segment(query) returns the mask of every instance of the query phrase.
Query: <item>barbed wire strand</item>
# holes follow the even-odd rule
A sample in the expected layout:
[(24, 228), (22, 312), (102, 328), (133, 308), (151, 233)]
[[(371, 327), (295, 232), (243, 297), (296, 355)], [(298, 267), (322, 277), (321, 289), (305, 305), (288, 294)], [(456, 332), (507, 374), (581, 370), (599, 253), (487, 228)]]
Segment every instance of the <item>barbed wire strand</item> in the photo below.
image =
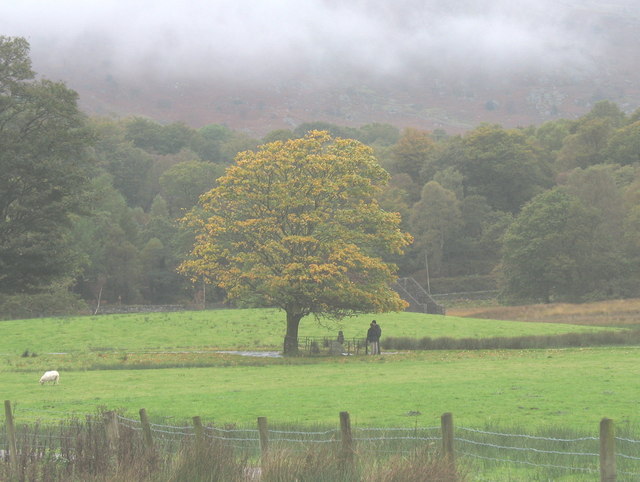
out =
[(511, 434), (505, 433), (484, 431), (465, 427), (457, 427), (457, 429), (477, 433), (491, 435), (503, 436), (510, 437), (517, 437), (529, 439), (548, 441), (561, 442), (574, 442), (594, 440), (600, 440), (596, 437), (585, 437), (570, 439), (551, 438), (547, 437), (535, 436), (524, 434)]
[(549, 451), (534, 448), (522, 447), (517, 447), (505, 446), (499, 445), (459, 438), (454, 438), (455, 441), (466, 442), (474, 445), (485, 446), (500, 449), (510, 450), (525, 451), (529, 451), (538, 453), (551, 454), (561, 455), (582, 456), (594, 456), (598, 458), (599, 454), (592, 453), (572, 452)]

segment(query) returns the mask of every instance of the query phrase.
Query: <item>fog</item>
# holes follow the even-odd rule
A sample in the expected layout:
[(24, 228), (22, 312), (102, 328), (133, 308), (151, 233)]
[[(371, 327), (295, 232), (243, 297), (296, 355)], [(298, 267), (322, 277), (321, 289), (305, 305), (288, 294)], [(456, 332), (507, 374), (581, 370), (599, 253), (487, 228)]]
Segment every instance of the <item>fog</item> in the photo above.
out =
[[(142, 71), (170, 79), (204, 76), (233, 79), (284, 79), (302, 74), (311, 74), (329, 79), (344, 73), (382, 77), (428, 74), (456, 70), (486, 74), (529, 71), (554, 73), (561, 70), (584, 75), (593, 69), (606, 40), (581, 22), (575, 13), (589, 9), (588, 2), (561, 2), (549, 0), (464, 0), (453, 2), (446, 0), (351, 0), (347, 2), (335, 0), (182, 0), (178, 1), (162, 0), (8, 0), (0, 5), (0, 32), (5, 35), (24, 36), (31, 42), (34, 65), (45, 71), (54, 70), (62, 64), (70, 66), (80, 62), (116, 75), (127, 76)], [(620, 11), (632, 7), (630, 2), (616, 5)]]
[[(637, 86), (640, 4), (634, 0), (440, 0), (5, 0), (0, 3), (0, 35), (22, 36), (30, 40), (34, 71), (78, 89), (85, 105), (95, 112), (139, 112), (168, 119), (185, 119), (195, 124), (219, 121), (270, 128), (315, 119), (366, 122), (373, 120), (432, 125), (466, 125), (488, 115), (512, 124), (538, 122), (554, 115), (580, 115), (594, 99), (608, 97), (629, 109), (635, 109), (640, 95)], [(485, 103), (490, 101), (491, 113), (483, 112)]]

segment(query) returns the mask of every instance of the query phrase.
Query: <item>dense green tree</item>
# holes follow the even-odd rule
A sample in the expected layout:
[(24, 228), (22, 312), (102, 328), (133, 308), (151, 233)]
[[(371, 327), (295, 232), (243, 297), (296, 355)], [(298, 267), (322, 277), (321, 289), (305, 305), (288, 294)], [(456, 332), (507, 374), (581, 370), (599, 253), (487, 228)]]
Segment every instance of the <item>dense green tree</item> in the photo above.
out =
[(333, 137), (358, 139), (360, 135), (358, 129), (351, 127), (344, 126), (322, 121), (316, 121), (312, 122), (306, 122), (299, 125), (293, 130), (295, 137), (300, 138), (305, 136), (308, 132), (315, 131), (325, 131), (330, 133)]
[(624, 222), (624, 242), (625, 258), (628, 263), (628, 268), (624, 274), (624, 291), (623, 295), (627, 297), (636, 297), (640, 296), (640, 171), (639, 169), (636, 181), (624, 188), (624, 199), (626, 210)]
[[(29, 55), (30, 49), (29, 43), (26, 39), (19, 37), (13, 38), (4, 36), (0, 36), (0, 58), (3, 60), (0, 63), (0, 93), (4, 96), (10, 96), (13, 91), (19, 90), (24, 86), (24, 82), (34, 78), (34, 73), (32, 70), (31, 60)], [(3, 106), (3, 110), (10, 105), (10, 99), (3, 97), (2, 102)]]
[(594, 221), (591, 227), (589, 253), (588, 257), (580, 268), (582, 278), (581, 289), (583, 295), (599, 298), (608, 298), (621, 295), (619, 282), (628, 267), (624, 247), (624, 221), (626, 214), (623, 192), (616, 183), (615, 171), (619, 168), (609, 165), (599, 165), (583, 170), (576, 170), (567, 178), (566, 187), (567, 191), (578, 198), (584, 206), (588, 207)]
[(552, 161), (556, 159), (558, 153), (562, 147), (564, 139), (570, 134), (571, 122), (566, 120), (559, 120), (555, 121), (547, 122), (537, 128), (533, 136), (537, 145), (541, 150), (543, 154), (548, 161)]
[(606, 159), (610, 162), (622, 165), (636, 164), (640, 165), (640, 120), (619, 129), (609, 138), (606, 150)]
[(79, 259), (82, 263), (77, 282), (76, 290), (86, 299), (90, 299), (96, 302), (100, 298), (109, 302), (119, 302), (127, 303), (140, 301), (141, 274), (139, 252), (137, 248), (139, 229), (132, 210), (127, 206), (124, 198), (112, 185), (110, 175), (104, 174), (92, 180), (93, 189), (91, 196), (87, 198), (87, 208), (91, 210), (91, 216), (77, 219), (74, 226), (74, 237)]
[(154, 160), (152, 156), (143, 150), (135, 147), (128, 143), (116, 145), (111, 151), (100, 151), (99, 165), (107, 172), (113, 176), (114, 187), (125, 197), (129, 206), (147, 207), (153, 195), (149, 182), (149, 174), (154, 164)]
[[(456, 173), (463, 174), (459, 167), (465, 158), (465, 155), (462, 136), (459, 135), (440, 140), (435, 144), (435, 148), (421, 171), (421, 178), (427, 182), (434, 179), (436, 175), (442, 176), (441, 172), (455, 170)], [(464, 174), (463, 176), (463, 194), (461, 198), (465, 196), (464, 187)]]
[(627, 124), (632, 124), (636, 122), (640, 121), (640, 108), (637, 108), (629, 117), (627, 120)]
[(284, 142), (288, 140), (292, 139), (296, 137), (293, 131), (289, 129), (278, 129), (270, 132), (262, 138), (262, 143), (268, 143), (278, 141)]
[(479, 238), (483, 232), (493, 211), (487, 200), (482, 196), (476, 195), (472, 195), (464, 198), (461, 203), (461, 209), (463, 225), (462, 233), (469, 238)]
[(150, 119), (142, 117), (134, 117), (126, 120), (124, 125), (125, 129), (125, 136), (127, 140), (132, 142), (134, 146), (150, 153), (159, 153), (158, 147), (162, 144), (162, 126), (156, 122)]
[(443, 187), (455, 193), (457, 199), (461, 201), (464, 197), (464, 177), (455, 167), (447, 167), (435, 173), (432, 179)]
[(463, 136), (460, 149), (455, 149), (459, 156), (452, 160), (453, 164), (464, 177), (465, 196), (478, 195), (485, 197), (494, 210), (516, 213), (520, 210), (521, 206), (539, 192), (551, 186), (551, 172), (546, 163), (540, 159), (536, 150), (529, 142), (525, 134), (517, 130), (506, 130), (498, 126), (484, 124)]
[(221, 162), (226, 165), (232, 164), (238, 153), (246, 151), (255, 150), (259, 143), (257, 139), (251, 137), (245, 133), (234, 131), (225, 141), (221, 146)]
[(188, 299), (191, 286), (188, 280), (178, 273), (177, 268), (187, 254), (193, 243), (194, 238), (190, 232), (180, 229), (176, 219), (170, 215), (167, 203), (159, 194), (154, 200), (140, 232), (141, 259), (143, 264), (144, 279), (142, 284), (141, 291), (146, 301), (153, 303), (170, 303), (183, 302)]
[(162, 143), (158, 150), (158, 154), (176, 154), (182, 150), (188, 148), (195, 133), (193, 129), (182, 122), (175, 122), (170, 124), (163, 126), (161, 131), (162, 137)]
[[(450, 276), (475, 275), (488, 275), (499, 261), (500, 257), (501, 236), (511, 220), (510, 216), (505, 213), (492, 210), (484, 196), (472, 195), (464, 198), (460, 203), (461, 220), (456, 230), (450, 235), (444, 248), (444, 257), (446, 261), (443, 272)], [(504, 220), (505, 215), (509, 220)]]
[(151, 303), (164, 304), (173, 300), (172, 292), (175, 288), (173, 276), (168, 265), (168, 261), (164, 244), (157, 238), (151, 238), (142, 249), (140, 254), (143, 278), (141, 291), (144, 299)]
[(622, 126), (625, 123), (626, 117), (624, 113), (616, 103), (606, 100), (601, 100), (603, 101), (596, 102), (589, 113), (582, 117), (587, 121), (593, 119), (606, 119), (613, 128), (617, 128)]
[(505, 233), (502, 263), (502, 294), (505, 299), (512, 302), (518, 301), (523, 302), (580, 301), (584, 288), (583, 269), (591, 261), (593, 234), (598, 221), (596, 215), (575, 196), (570, 194), (564, 188), (556, 188), (540, 194), (525, 206)]
[(70, 233), (74, 213), (81, 213), (84, 193), (88, 187), (92, 166), (86, 151), (91, 138), (84, 116), (77, 109), (77, 94), (61, 83), (34, 79), (29, 57), (29, 45), (25, 39), (0, 36), (0, 287), (4, 293), (36, 291), (63, 277), (73, 274), (77, 264), (72, 248)]
[(194, 135), (194, 131), (183, 123), (178, 122), (163, 126), (150, 119), (139, 117), (135, 117), (125, 121), (126, 139), (131, 141), (135, 147), (139, 148), (149, 153), (165, 155), (168, 154), (175, 154), (184, 148), (188, 146), (191, 140)]
[(428, 259), (430, 274), (439, 274), (443, 272), (445, 248), (460, 226), (461, 222), (460, 204), (454, 192), (443, 188), (438, 182), (430, 181), (423, 187), (420, 201), (413, 206), (410, 219), (410, 231), (414, 239), (412, 249), (422, 254), (423, 260)]
[(608, 101), (597, 102), (589, 113), (572, 123), (569, 134), (563, 138), (562, 147), (558, 152), (556, 171), (567, 171), (577, 167), (584, 168), (606, 162), (611, 136), (626, 123), (625, 115), (616, 104)]
[(575, 132), (564, 138), (562, 147), (558, 153), (556, 170), (570, 170), (577, 167), (583, 168), (602, 163), (606, 161), (606, 150), (609, 144), (609, 139), (614, 130), (609, 119), (598, 117), (594, 117), (579, 123)]
[(94, 144), (94, 157), (97, 164), (101, 169), (111, 175), (114, 187), (124, 196), (129, 206), (139, 206), (147, 209), (154, 195), (153, 187), (150, 181), (150, 175), (156, 163), (153, 155), (134, 145), (126, 136), (126, 121), (116, 121), (109, 119), (92, 119), (91, 125), (96, 135), (96, 140)]
[(398, 128), (389, 124), (375, 123), (367, 124), (360, 127), (360, 140), (364, 143), (371, 146), (375, 145), (384, 146), (391, 146), (397, 143), (400, 138), (400, 132)]
[(407, 190), (408, 187), (413, 187), (413, 184), (406, 174), (400, 174), (391, 177), (390, 181), (381, 192), (378, 199), (382, 208), (390, 212), (396, 212), (400, 213), (402, 226), (406, 231), (410, 212), (411, 202), (411, 196)]
[(217, 124), (210, 124), (198, 129), (191, 138), (190, 143), (190, 148), (199, 156), (200, 160), (218, 163), (228, 163), (230, 159), (224, 159), (223, 154), (223, 146), (226, 141), (232, 137), (232, 131), (225, 126)]
[(209, 162), (195, 161), (190, 161), (177, 164), (165, 171), (160, 178), (161, 193), (167, 201), (170, 212), (175, 218), (183, 215), (197, 204), (199, 196), (208, 191), (214, 187), (217, 179), (224, 174), (225, 166)]
[[(486, 216), (482, 225), (482, 229), (479, 241), (478, 257), (474, 260), (477, 267), (475, 270), (473, 264), (468, 265), (471, 271), (466, 271), (467, 274), (484, 273), (491, 273), (499, 263), (502, 255), (503, 236), (513, 221), (513, 215), (510, 213), (492, 210), (485, 212)], [(467, 204), (463, 204), (463, 216), (465, 216)], [(469, 217), (465, 217), (465, 221), (469, 220)]]
[(164, 244), (170, 243), (175, 234), (176, 218), (170, 215), (168, 204), (161, 195), (157, 195), (154, 199), (150, 209), (142, 226), (140, 235), (143, 245), (153, 238), (159, 239)]
[(401, 137), (393, 149), (393, 157), (394, 163), (390, 168), (391, 173), (407, 173), (415, 183), (421, 184), (421, 174), (430, 157), (433, 153), (435, 149), (435, 143), (428, 132), (411, 128), (406, 128)]

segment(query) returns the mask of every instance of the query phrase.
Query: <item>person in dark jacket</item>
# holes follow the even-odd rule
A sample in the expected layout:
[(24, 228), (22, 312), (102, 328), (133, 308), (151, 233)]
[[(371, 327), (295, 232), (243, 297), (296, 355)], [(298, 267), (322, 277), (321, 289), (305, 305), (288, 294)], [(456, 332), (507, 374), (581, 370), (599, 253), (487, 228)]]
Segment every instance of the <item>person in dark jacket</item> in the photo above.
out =
[(367, 332), (367, 343), (370, 348), (370, 355), (376, 355), (380, 354), (379, 342), (381, 335), (381, 329), (375, 320), (373, 320)]

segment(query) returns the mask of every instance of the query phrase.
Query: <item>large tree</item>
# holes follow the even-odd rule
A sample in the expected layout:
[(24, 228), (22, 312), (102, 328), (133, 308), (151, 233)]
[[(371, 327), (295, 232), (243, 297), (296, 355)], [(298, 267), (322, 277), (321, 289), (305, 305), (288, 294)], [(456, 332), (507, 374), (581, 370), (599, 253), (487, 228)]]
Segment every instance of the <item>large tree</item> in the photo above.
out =
[(168, 169), (160, 176), (159, 181), (162, 194), (166, 200), (171, 214), (176, 217), (181, 216), (187, 211), (197, 204), (199, 196), (213, 187), (217, 178), (223, 174), (225, 169), (223, 165), (210, 162), (194, 161), (179, 162)]
[(0, 293), (24, 293), (37, 291), (55, 280), (70, 274), (76, 261), (71, 246), (70, 233), (72, 214), (80, 211), (83, 191), (88, 185), (90, 167), (85, 151), (89, 137), (84, 118), (77, 109), (77, 94), (60, 83), (34, 79), (29, 57), (29, 44), (25, 39), (0, 36)]
[(393, 148), (393, 153), (394, 163), (390, 166), (393, 173), (407, 173), (415, 183), (421, 184), (421, 175), (426, 166), (430, 156), (436, 148), (436, 144), (428, 132), (411, 128), (407, 128)]
[(596, 214), (573, 195), (563, 188), (557, 187), (533, 198), (524, 208), (507, 230), (504, 236), (502, 267), (503, 296), (510, 302), (541, 302), (562, 301), (577, 302), (585, 292), (585, 284), (591, 281), (585, 275), (593, 256), (594, 233), (598, 222)]
[(420, 200), (413, 207), (410, 219), (411, 231), (416, 240), (415, 248), (425, 255), (425, 264), (428, 258), (429, 267), (433, 273), (442, 274), (443, 261), (446, 243), (451, 240), (461, 224), (461, 218), (460, 203), (453, 192), (443, 187), (436, 181), (430, 181), (423, 187)]
[(518, 130), (506, 130), (498, 126), (483, 124), (464, 136), (460, 144), (453, 142), (451, 150), (445, 151), (451, 163), (464, 177), (464, 196), (475, 195), (484, 196), (494, 210), (517, 213), (523, 205), (535, 195), (551, 185), (551, 173), (547, 166), (538, 156), (535, 148), (529, 143), (525, 134)]
[(383, 211), (375, 198), (388, 180), (388, 174), (379, 165), (368, 147), (355, 140), (333, 138), (326, 132), (312, 131), (303, 138), (263, 145), (256, 151), (241, 152), (219, 182), (218, 186), (201, 197), (200, 207), (185, 218), (195, 226), (198, 234), (191, 258), (182, 265), (183, 271), (213, 281), (225, 290), (230, 299), (240, 299), (258, 306), (277, 306), (286, 313), (285, 355), (297, 353), (299, 323), (306, 314), (338, 318), (357, 313), (400, 310), (407, 304), (389, 287), (394, 278), (395, 266), (386, 260), (389, 255), (400, 253), (412, 238), (399, 229), (399, 214)]

